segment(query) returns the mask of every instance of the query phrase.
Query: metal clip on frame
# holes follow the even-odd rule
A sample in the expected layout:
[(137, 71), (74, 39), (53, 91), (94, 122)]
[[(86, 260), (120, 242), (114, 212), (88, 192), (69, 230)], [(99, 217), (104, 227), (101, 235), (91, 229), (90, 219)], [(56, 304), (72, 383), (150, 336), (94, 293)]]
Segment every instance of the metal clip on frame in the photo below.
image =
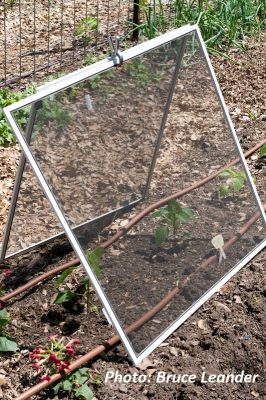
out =
[(113, 60), (115, 66), (117, 66), (122, 65), (123, 61), (123, 56), (120, 50), (119, 49), (119, 43), (120, 39), (117, 35), (114, 39), (110, 35), (108, 39), (112, 50), (110, 58)]

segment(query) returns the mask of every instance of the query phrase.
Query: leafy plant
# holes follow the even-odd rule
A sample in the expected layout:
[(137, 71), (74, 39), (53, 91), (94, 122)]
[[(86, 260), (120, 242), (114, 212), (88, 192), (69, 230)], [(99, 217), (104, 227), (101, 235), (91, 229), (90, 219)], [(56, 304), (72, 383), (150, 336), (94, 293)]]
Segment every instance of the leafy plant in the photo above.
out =
[[(219, 52), (226, 47), (233, 45), (244, 48), (243, 43), (248, 35), (255, 36), (264, 29), (266, 20), (266, 0), (214, 0), (173, 0), (171, 3), (172, 11), (170, 15), (167, 11), (168, 3), (166, 7), (162, 0), (154, 2), (152, 7), (151, 2), (145, 0), (140, 0), (140, 9), (141, 23), (137, 25), (131, 22), (130, 27), (134, 29), (139, 29), (144, 36), (150, 39), (167, 30), (173, 27), (179, 27), (185, 24), (194, 24), (198, 21), (203, 37), (210, 51)], [(132, 34), (132, 29), (128, 34)]]
[(134, 28), (129, 31), (126, 36), (131, 34), (135, 30), (139, 30), (142, 36), (144, 36), (150, 39), (154, 38), (167, 29), (167, 21), (165, 17), (164, 9), (162, 0), (158, 0), (156, 3), (156, 8), (152, 7), (150, 2), (146, 0), (140, 0), (139, 4), (140, 12), (142, 16), (142, 21), (140, 24), (136, 24), (130, 20), (129, 24), (130, 28)]
[(69, 368), (70, 362), (75, 355), (74, 345), (79, 343), (79, 339), (72, 339), (66, 344), (63, 338), (58, 339), (58, 335), (51, 335), (49, 338), (49, 343), (46, 348), (38, 347), (30, 354), (30, 359), (34, 362), (33, 367), (38, 373), (42, 373), (40, 380), (43, 381), (50, 381), (52, 375), (58, 372), (63, 372)]
[(259, 157), (261, 158), (265, 156), (266, 156), (266, 144), (265, 144), (260, 148)]
[(37, 113), (35, 125), (35, 130), (38, 131), (42, 126), (46, 126), (47, 122), (55, 122), (58, 129), (64, 129), (70, 124), (71, 120), (71, 115), (67, 109), (63, 105), (60, 101), (56, 99), (47, 98), (42, 101), (42, 106), (39, 112)]
[(82, 368), (77, 371), (67, 376), (57, 384), (53, 388), (55, 395), (62, 391), (73, 395), (75, 398), (88, 400), (92, 400), (94, 396), (92, 391), (86, 382), (87, 382), (89, 377), (88, 368)]
[(222, 178), (226, 178), (226, 182), (220, 185), (219, 190), (220, 195), (224, 197), (227, 196), (232, 193), (233, 194), (240, 191), (245, 185), (247, 180), (247, 178), (245, 172), (236, 170), (234, 167), (230, 167), (232, 168), (228, 168), (221, 172), (218, 176)]
[(6, 328), (9, 323), (10, 323), (11, 319), (9, 314), (5, 308), (1, 310), (0, 311), (0, 352), (15, 352), (18, 348), (17, 344), (16, 343), (13, 339), (6, 335)]
[(159, 245), (168, 239), (171, 230), (174, 236), (176, 235), (181, 223), (187, 222), (193, 215), (192, 209), (184, 207), (179, 203), (175, 200), (170, 200), (167, 206), (161, 208), (153, 213), (152, 212), (152, 217), (160, 219), (161, 225), (156, 229), (155, 234), (155, 241), (157, 245)]
[[(2, 110), (3, 108), (12, 104), (35, 92), (35, 86), (33, 85), (27, 88), (24, 92), (18, 92), (12, 91), (8, 88), (4, 88), (0, 89), (0, 146), (8, 146), (16, 144), (16, 139), (7, 121), (6, 120)], [(22, 108), (16, 112), (16, 119), (18, 124), (22, 130), (24, 129), (28, 120), (29, 114), (29, 108)]]
[(159, 73), (155, 73), (154, 70), (150, 69), (139, 59), (133, 59), (133, 60), (123, 65), (123, 70), (130, 76), (136, 78), (136, 84), (141, 87), (142, 87), (146, 86), (149, 82), (156, 81), (160, 82), (161, 78), (161, 74)]
[[(90, 294), (91, 290), (89, 277), (85, 277), (75, 288), (71, 290), (67, 288), (59, 292), (54, 302), (57, 304), (62, 304), (69, 301), (83, 297), (85, 294), (87, 306), (87, 310), (96, 311), (94, 304), (90, 301)], [(100, 260), (104, 253), (104, 249), (102, 247), (98, 247), (87, 254), (87, 258), (95, 273), (98, 279), (101, 275)], [(65, 283), (67, 278), (81, 269), (80, 264), (79, 266), (71, 267), (62, 272), (56, 282), (56, 287), (58, 288)]]
[(80, 20), (75, 31), (76, 36), (80, 38), (83, 42), (87, 44), (90, 40), (90, 36), (89, 38), (88, 34), (98, 29), (98, 20), (96, 17), (90, 16), (88, 16)]

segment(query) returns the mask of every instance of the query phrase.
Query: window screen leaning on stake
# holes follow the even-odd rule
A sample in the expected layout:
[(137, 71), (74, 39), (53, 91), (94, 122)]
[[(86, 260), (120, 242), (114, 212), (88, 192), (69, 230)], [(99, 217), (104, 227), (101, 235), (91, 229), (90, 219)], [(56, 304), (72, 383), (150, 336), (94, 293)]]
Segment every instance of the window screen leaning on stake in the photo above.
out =
[[(219, 288), (260, 251), (265, 247), (265, 214), (248, 169), (197, 26), (186, 26), (122, 52), (124, 63), (116, 68), (112, 60), (105, 60), (55, 81), (42, 88), (40, 92), (9, 107), (4, 110), (30, 166), (51, 205), (51, 220), (56, 215), (77, 255), (87, 272), (103, 304), (105, 312), (119, 335), (133, 362), (138, 363), (164, 340)], [(82, 223), (145, 197), (146, 204), (150, 204), (187, 188), (196, 182), (217, 171), (237, 157), (241, 159), (236, 165), (224, 171), (204, 184), (169, 202), (144, 218), (130, 230), (111, 248), (106, 249), (101, 260), (101, 279), (97, 279), (86, 257), (87, 251), (100, 245), (86, 240)], [(24, 128), (20, 124), (19, 114), (28, 111), (35, 108), (31, 142), (27, 145)], [(41, 210), (42, 206), (36, 198), (34, 206)]]

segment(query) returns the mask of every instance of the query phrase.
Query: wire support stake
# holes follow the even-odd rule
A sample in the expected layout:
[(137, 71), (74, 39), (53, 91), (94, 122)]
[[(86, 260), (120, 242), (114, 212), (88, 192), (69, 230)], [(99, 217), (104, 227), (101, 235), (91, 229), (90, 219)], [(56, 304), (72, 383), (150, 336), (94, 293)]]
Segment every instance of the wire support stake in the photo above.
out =
[(119, 49), (119, 44), (120, 40), (119, 36), (117, 36), (114, 38), (110, 36), (109, 35), (108, 40), (111, 48), (111, 52), (110, 59), (112, 59), (115, 66), (118, 66), (123, 64), (123, 57), (122, 53)]

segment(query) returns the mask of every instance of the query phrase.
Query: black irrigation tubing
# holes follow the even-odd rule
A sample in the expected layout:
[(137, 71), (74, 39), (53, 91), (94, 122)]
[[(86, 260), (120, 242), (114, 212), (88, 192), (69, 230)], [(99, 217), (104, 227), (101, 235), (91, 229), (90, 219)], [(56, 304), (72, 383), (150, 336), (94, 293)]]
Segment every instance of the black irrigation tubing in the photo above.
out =
[[(152, 204), (140, 212), (129, 221), (127, 225), (120, 230), (109, 239), (100, 245), (101, 247), (106, 248), (110, 246), (115, 242), (123, 235), (127, 232), (142, 219), (150, 213), (156, 209), (161, 207), (169, 202), (170, 200), (178, 198), (202, 186), (216, 177), (223, 171), (228, 168), (238, 163), (241, 159), (237, 158), (228, 164), (205, 178), (178, 192), (171, 195)], [(33, 287), (39, 283), (49, 278), (58, 274), (64, 270), (70, 267), (80, 264), (80, 260), (76, 258), (55, 268), (31, 280), (24, 285), (5, 295), (0, 297), (0, 301), (3, 308), (5, 302), (29, 289)], [(247, 151), (244, 155), (247, 158), (260, 148), (266, 143), (266, 138)]]
[[(100, 355), (100, 354), (109, 350), (120, 343), (120, 339), (118, 335), (114, 335), (102, 344), (97, 346), (92, 350), (76, 360), (70, 365), (68, 370), (65, 370), (65, 374), (58, 373), (51, 376), (49, 381), (40, 382), (40, 383), (32, 387), (14, 399), (15, 400), (25, 400), (30, 398), (44, 389), (58, 381), (82, 366)], [(218, 260), (217, 254), (209, 257), (199, 265), (191, 275), (186, 277), (180, 284), (180, 285), (173, 288), (163, 299), (147, 312), (139, 319), (125, 329), (126, 333), (132, 332), (138, 329), (152, 318), (168, 304), (169, 304), (178, 293), (182, 292), (182, 290), (192, 277), (198, 270), (206, 268), (210, 264)], [(232, 246), (250, 229), (260, 216), (260, 212), (258, 210), (243, 226), (240, 230), (227, 241), (223, 247), (225, 251), (227, 250)], [(266, 202), (263, 206), (264, 210), (266, 210)]]

